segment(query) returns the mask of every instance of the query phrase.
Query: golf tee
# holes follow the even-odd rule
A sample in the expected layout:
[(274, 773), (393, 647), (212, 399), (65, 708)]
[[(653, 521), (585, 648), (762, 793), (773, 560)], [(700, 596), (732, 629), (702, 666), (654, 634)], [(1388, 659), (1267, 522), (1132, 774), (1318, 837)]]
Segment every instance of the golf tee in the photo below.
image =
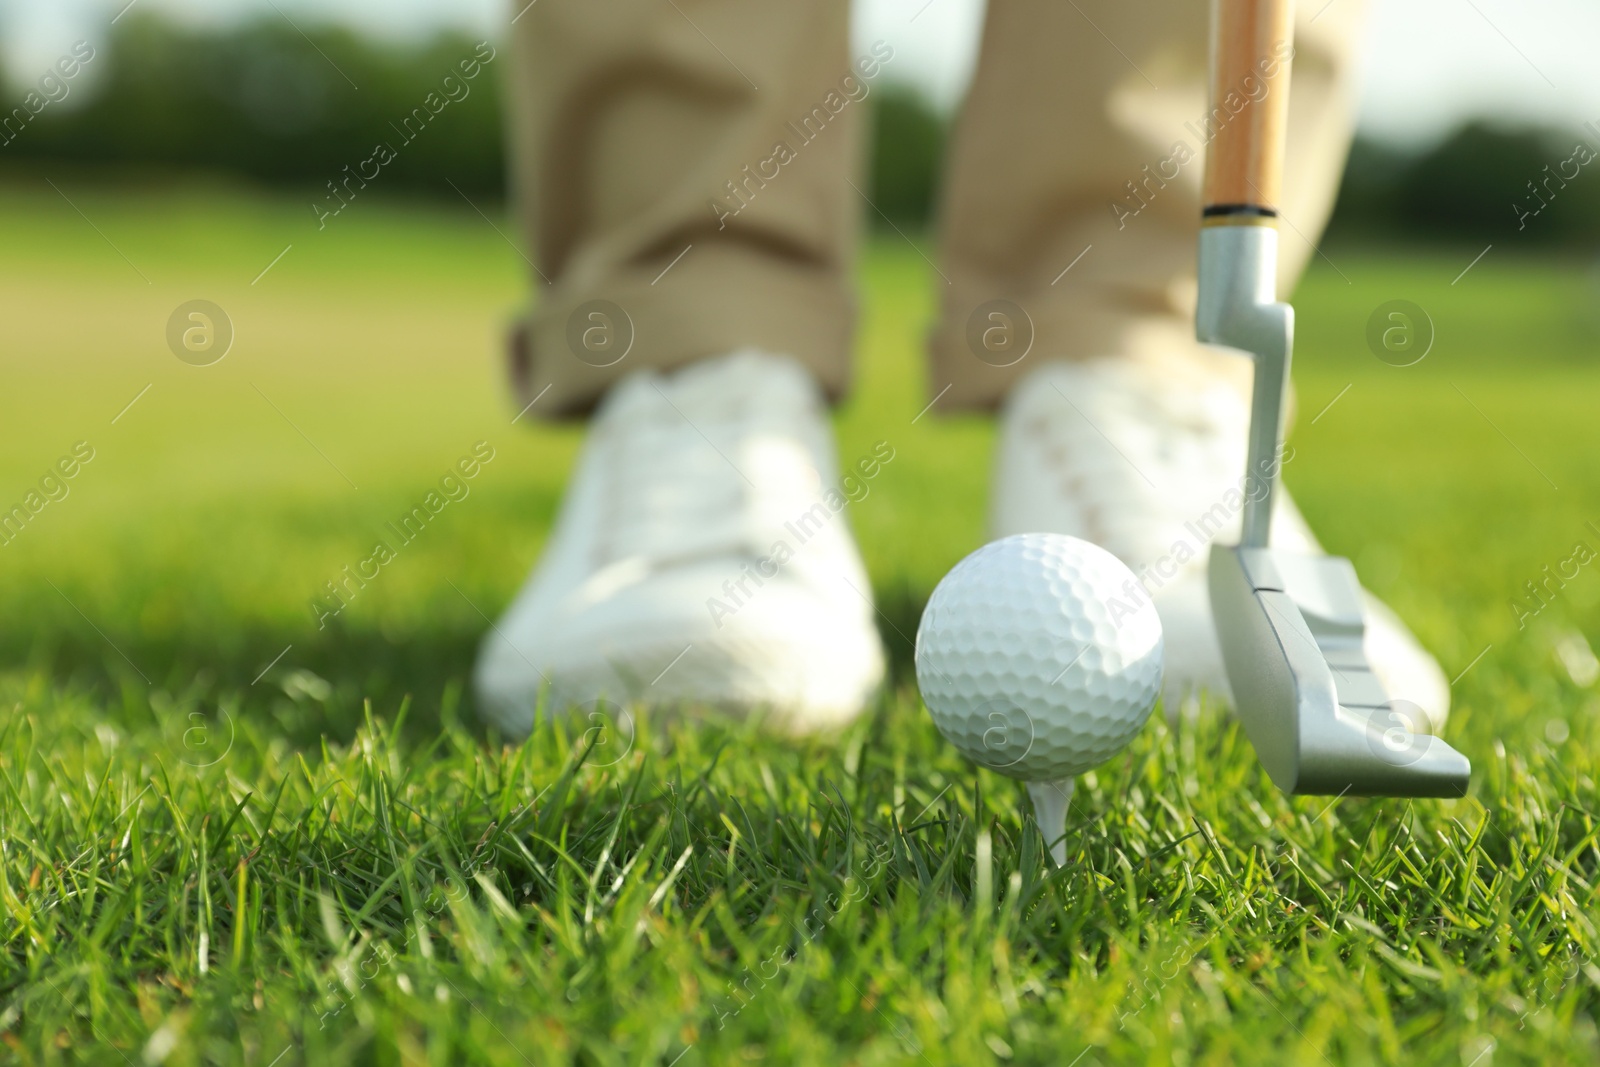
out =
[(1065, 819), (1075, 787), (1075, 778), (1071, 777), (1055, 781), (1031, 781), (1026, 784), (1034, 807), (1036, 822), (1057, 866), (1064, 866), (1066, 861), (1065, 830)]

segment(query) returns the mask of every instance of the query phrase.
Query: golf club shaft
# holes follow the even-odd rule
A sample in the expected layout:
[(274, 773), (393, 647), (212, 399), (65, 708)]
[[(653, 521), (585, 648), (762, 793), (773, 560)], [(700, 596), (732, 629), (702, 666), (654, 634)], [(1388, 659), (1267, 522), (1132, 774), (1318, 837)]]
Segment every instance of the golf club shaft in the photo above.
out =
[(1275, 218), (1280, 199), (1292, 44), (1292, 0), (1215, 0), (1212, 11), (1210, 111), (1206, 122), (1214, 135), (1208, 145), (1203, 202), (1205, 218), (1235, 222)]
[(1248, 454), (1246, 499), (1242, 515), (1241, 546), (1267, 546), (1277, 481), (1292, 337), (1292, 313), (1276, 301), (1277, 223), (1281, 187), (1292, 42), (1292, 0), (1213, 0), (1211, 31), (1211, 87), (1200, 257), (1201, 300), (1197, 321), (1200, 339), (1246, 349), (1254, 357), (1255, 369)]

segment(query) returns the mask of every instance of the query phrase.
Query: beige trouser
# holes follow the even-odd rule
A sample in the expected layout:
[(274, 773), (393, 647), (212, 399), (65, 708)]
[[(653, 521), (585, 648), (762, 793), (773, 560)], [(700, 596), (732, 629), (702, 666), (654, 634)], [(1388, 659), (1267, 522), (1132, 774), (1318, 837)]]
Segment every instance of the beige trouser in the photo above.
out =
[[(584, 412), (619, 375), (644, 367), (669, 368), (748, 345), (793, 356), (809, 366), (835, 398), (849, 386), (854, 301), (852, 267), (862, 214), (873, 212), (859, 167), (870, 93), (897, 74), (891, 37), (850, 54), (846, 0), (541, 0), (516, 19), (510, 107), (516, 195), (539, 291), (512, 342), (513, 375), (523, 402), (545, 416)], [(1044, 359), (1133, 358), (1248, 379), (1245, 362), (1207, 355), (1193, 340), (1194, 260), (1204, 154), (1206, 0), (990, 0), (978, 70), (954, 137), (945, 177), (936, 274), (942, 312), (931, 334), (930, 390), (945, 408), (992, 408), (1016, 379)], [(1304, 4), (1298, 18), (1282, 221), (1282, 292), (1290, 291), (1327, 220), (1350, 135), (1352, 54), (1362, 13), (1360, 0)]]

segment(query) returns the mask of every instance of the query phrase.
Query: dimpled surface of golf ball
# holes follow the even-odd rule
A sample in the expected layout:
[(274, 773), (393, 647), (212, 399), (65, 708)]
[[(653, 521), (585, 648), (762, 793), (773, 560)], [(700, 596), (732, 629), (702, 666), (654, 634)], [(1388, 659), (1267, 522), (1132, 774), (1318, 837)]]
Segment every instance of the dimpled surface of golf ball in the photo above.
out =
[(916, 672), (923, 698), (940, 732), (971, 760), (1024, 781), (1055, 780), (1077, 775), (1119, 753), (1147, 721), (1161, 686), (1163, 645), (1160, 617), (1131, 571), (1111, 553), (1089, 542), (1059, 534), (1020, 534), (991, 543), (964, 558), (937, 586), (923, 614), (916, 640)]

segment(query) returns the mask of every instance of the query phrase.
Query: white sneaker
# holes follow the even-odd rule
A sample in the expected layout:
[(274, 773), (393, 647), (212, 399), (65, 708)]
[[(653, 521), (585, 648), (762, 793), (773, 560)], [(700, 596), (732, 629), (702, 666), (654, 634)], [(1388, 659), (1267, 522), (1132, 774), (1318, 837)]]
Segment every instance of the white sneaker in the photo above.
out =
[(801, 732), (843, 724), (858, 713), (882, 680), (884, 666), (867, 577), (845, 521), (835, 456), (822, 397), (810, 375), (792, 360), (746, 350), (666, 375), (642, 370), (612, 387), (597, 412), (542, 560), (502, 619), (483, 640), (474, 679), (483, 714), (511, 734), (527, 734), (541, 706), (555, 713), (594, 711), (591, 702), (708, 705), (739, 713), (766, 711), (783, 728)]
[[(1232, 701), (1210, 607), (1206, 572), (1210, 541), (1238, 541), (1249, 414), (1247, 403), (1231, 385), (1197, 372), (1160, 372), (1130, 359), (1106, 359), (1079, 363), (1049, 362), (1016, 384), (1003, 410), (990, 517), (990, 535), (995, 538), (1023, 532), (1056, 532), (1081, 537), (1112, 551), (1139, 575), (1157, 607), (1164, 627), (1166, 707), (1170, 718), (1200, 689)], [(1363, 590), (1367, 619), (1364, 648), (1370, 664), (1392, 698), (1414, 702), (1440, 730), (1449, 712), (1450, 690), (1442, 670), (1386, 605)], [(1323, 551), (1286, 491), (1279, 489), (1270, 536), (1273, 547), (1312, 554)]]

